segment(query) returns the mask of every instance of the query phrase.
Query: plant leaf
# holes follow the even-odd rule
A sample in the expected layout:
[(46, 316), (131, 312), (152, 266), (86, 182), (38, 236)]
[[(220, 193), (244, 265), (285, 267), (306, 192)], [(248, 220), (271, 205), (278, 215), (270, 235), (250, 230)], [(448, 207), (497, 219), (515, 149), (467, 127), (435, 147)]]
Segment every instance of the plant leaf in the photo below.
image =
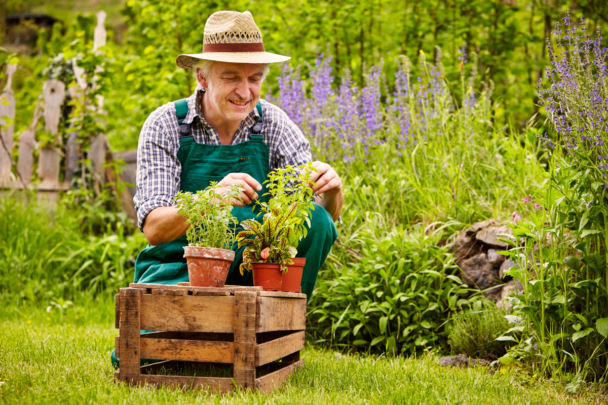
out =
[(597, 320), (596, 323), (596, 328), (599, 334), (603, 336), (604, 338), (608, 338), (608, 317), (606, 318), (602, 318)]

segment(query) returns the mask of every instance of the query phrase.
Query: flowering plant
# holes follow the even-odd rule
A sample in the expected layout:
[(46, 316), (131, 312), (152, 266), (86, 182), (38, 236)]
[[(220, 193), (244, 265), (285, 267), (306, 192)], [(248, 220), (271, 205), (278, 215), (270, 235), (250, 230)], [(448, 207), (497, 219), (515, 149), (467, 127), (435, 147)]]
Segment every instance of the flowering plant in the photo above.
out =
[(190, 226), (187, 231), (187, 239), (190, 246), (200, 246), (218, 248), (231, 249), (234, 243), (237, 220), (231, 213), (232, 207), (231, 200), (240, 198), (240, 190), (238, 185), (233, 185), (223, 197), (216, 191), (219, 187), (216, 182), (212, 182), (205, 190), (200, 190), (195, 193), (180, 191), (173, 200), (177, 202), (178, 213), (185, 217), (187, 222)]
[(264, 214), (262, 224), (253, 218), (245, 221), (240, 225), (245, 229), (236, 236), (240, 247), (247, 246), (243, 254), (243, 262), (240, 268), (241, 274), (246, 270), (251, 271), (251, 263), (258, 262), (279, 263), (282, 272), (287, 272), (287, 264), (293, 264), (292, 258), (297, 254), (296, 246), (299, 240), (307, 234), (306, 225), (310, 226), (310, 211), (314, 209), (312, 202), (313, 192), (309, 185), (314, 183), (310, 181), (310, 174), (315, 170), (311, 163), (297, 167), (288, 166), (284, 169), (278, 169), (269, 173), (267, 182), (271, 198), (269, 202), (255, 201)]

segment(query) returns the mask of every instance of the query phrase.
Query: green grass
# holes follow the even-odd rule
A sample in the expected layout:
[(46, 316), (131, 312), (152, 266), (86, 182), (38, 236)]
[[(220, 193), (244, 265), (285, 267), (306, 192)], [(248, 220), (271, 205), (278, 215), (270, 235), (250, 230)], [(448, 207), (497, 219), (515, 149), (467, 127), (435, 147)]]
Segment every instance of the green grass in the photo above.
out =
[(62, 312), (54, 308), (49, 314), (44, 307), (27, 309), (4, 305), (0, 312), (0, 382), (0, 403), (51, 403), (55, 404), (110, 403), (176, 404), (187, 403), (310, 403), (440, 403), (567, 404), (598, 402), (602, 400), (587, 393), (576, 397), (567, 395), (560, 384), (523, 377), (512, 370), (490, 374), (488, 368), (468, 369), (449, 369), (438, 366), (436, 357), (429, 355), (419, 358), (355, 356), (345, 355), (310, 347), (303, 352), (306, 367), (294, 374), (283, 388), (269, 396), (256, 393), (239, 392), (221, 397), (203, 392), (180, 392), (165, 388), (157, 389), (139, 389), (114, 383), (109, 357), (117, 331), (113, 326), (113, 304), (109, 298), (83, 305), (70, 306)]

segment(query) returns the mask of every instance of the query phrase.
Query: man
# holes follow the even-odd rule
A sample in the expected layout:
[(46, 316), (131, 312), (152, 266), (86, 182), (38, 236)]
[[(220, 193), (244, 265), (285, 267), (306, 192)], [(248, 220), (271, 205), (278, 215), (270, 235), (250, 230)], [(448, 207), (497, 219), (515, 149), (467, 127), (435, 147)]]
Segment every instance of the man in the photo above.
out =
[[(311, 161), (310, 145), (300, 130), (282, 110), (260, 98), (261, 85), (268, 71), (268, 64), (287, 61), (288, 57), (265, 52), (261, 33), (249, 12), (220, 11), (210, 16), (205, 25), (203, 54), (178, 55), (177, 65), (195, 71), (198, 84), (195, 94), (186, 99), (164, 105), (150, 115), (142, 128), (138, 147), (136, 207), (139, 227), (144, 233), (150, 245), (139, 254), (135, 267), (135, 283), (175, 284), (189, 279), (183, 253), (188, 225), (175, 207), (173, 199), (179, 190), (194, 192), (206, 188), (210, 181), (218, 181), (224, 194), (232, 184), (240, 185), (242, 201), (236, 204), (233, 213), (239, 221), (255, 217), (252, 209), (255, 199), (267, 199), (264, 182), (269, 171), (289, 165), (297, 166)], [(299, 243), (297, 256), (307, 258), (302, 279), (302, 290), (310, 299), (321, 266), (338, 234), (333, 222), (339, 217), (344, 200), (340, 178), (330, 165), (317, 161), (312, 164), (319, 173), (313, 173), (314, 191), (317, 197), (308, 236)], [(242, 251), (235, 247), (236, 255), (226, 283), (232, 285), (252, 285), (252, 274), (241, 275), (238, 269), (242, 259)]]

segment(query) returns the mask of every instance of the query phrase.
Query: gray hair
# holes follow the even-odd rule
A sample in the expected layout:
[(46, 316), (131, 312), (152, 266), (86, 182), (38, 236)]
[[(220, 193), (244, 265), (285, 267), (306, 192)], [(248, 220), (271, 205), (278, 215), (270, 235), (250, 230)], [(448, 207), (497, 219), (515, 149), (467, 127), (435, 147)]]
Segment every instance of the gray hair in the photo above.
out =
[[(200, 69), (200, 72), (203, 77), (208, 78), (211, 72), (214, 61), (206, 60), (200, 60), (193, 64), (192, 67), (195, 73), (195, 78), (197, 75), (197, 70)], [(264, 81), (269, 71), (269, 64), (261, 64), (263, 68), (262, 82)]]

